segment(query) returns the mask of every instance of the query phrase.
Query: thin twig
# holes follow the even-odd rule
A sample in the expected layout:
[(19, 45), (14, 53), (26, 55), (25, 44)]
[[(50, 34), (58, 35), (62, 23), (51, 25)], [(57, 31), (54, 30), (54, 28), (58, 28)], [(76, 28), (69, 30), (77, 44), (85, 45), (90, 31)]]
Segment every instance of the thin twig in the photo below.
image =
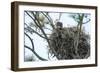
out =
[(48, 20), (49, 21), (51, 26), (52, 26), (53, 30), (54, 29), (56, 28), (54, 27), (52, 19), (47, 15), (49, 14), (46, 15), (42, 12), (41, 12)]
[(90, 20), (89, 18), (89, 20), (81, 24), (85, 24), (89, 22)]
[(59, 21), (61, 18), (62, 13), (59, 13)]
[(43, 61), (47, 61), (47, 60), (41, 57), (33, 50), (29, 47), (25, 45), (23, 46), (27, 48), (30, 50), (35, 54), (37, 58)]
[[(23, 23), (35, 33), (42, 38), (46, 39), (46, 38), (37, 32), (25, 23)], [(48, 40), (52, 40), (50, 39), (48, 38)]]
[[(35, 19), (29, 14), (27, 13), (29, 12), (26, 12), (31, 18), (39, 28), (41, 30), (45, 37), (47, 42), (48, 42), (49, 47), (51, 48), (51, 46), (47, 36), (44, 31), (41, 27), (41, 24), (38, 20), (36, 16), (33, 12), (31, 12), (35, 18)], [(58, 54), (54, 51), (52, 51), (55, 53), (56, 56)]]
[(32, 45), (32, 49), (29, 47), (25, 45), (24, 46), (30, 50), (41, 60), (47, 61), (47, 60), (41, 57), (35, 52), (33, 40), (31, 38), (27, 33), (23, 33), (30, 39)]

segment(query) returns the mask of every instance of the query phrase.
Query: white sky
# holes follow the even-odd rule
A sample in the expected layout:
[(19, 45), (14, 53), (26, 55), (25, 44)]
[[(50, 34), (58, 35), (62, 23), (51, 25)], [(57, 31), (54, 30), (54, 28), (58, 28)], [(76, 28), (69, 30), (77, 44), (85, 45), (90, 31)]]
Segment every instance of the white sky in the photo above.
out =
[[(34, 34), (33, 35), (29, 35), (33, 38), (35, 49), (35, 51), (42, 57), (48, 59), (48, 52), (47, 45), (48, 45), (45, 40), (39, 37), (38, 35)], [(71, 18), (70, 18), (68, 13), (62, 13), (61, 19), (59, 20), (63, 23), (63, 27), (71, 27), (77, 25), (77, 23)], [(50, 13), (50, 15), (53, 21), (54, 21), (59, 18), (59, 13)], [(90, 31), (90, 26), (91, 22), (87, 22), (89, 23), (82, 25), (85, 27), (85, 31), (88, 33), (90, 33), (91, 29)], [(28, 23), (32, 22), (32, 20), (29, 16), (25, 15), (25, 23), (30, 24)], [(32, 52), (31, 52), (27, 50), (25, 50), (25, 54), (26, 58), (30, 56), (32, 56)], [(28, 44), (26, 45), (31, 46), (31, 44), (28, 38), (26, 36), (25, 38), (25, 44)], [(51, 32), (46, 30), (45, 29), (46, 33), (50, 33)], [(52, 59), (55, 60), (55, 59), (56, 58)], [(49, 26), (48, 25), (48, 27), (49, 27)], [(38, 59), (37, 58), (37, 60), (38, 60)]]

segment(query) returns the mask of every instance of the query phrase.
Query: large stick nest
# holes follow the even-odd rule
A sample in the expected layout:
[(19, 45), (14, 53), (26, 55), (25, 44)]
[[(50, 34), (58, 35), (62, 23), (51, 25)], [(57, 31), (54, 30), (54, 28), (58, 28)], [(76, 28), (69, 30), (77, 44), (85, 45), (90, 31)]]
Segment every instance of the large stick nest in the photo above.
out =
[[(78, 44), (77, 51), (75, 48), (76, 44), (75, 46), (75, 42), (77, 39), (76, 40), (77, 36), (78, 30), (76, 27), (69, 27), (71, 28), (67, 28), (57, 29), (53, 30), (52, 34), (50, 36), (50, 40), (51, 38), (50, 42), (50, 46), (49, 53), (54, 57), (55, 57), (60, 60), (61, 59), (81, 59), (88, 58), (90, 55), (90, 39), (88, 34), (86, 34), (82, 29), (78, 40)], [(75, 50), (76, 51), (78, 52), (76, 54)]]

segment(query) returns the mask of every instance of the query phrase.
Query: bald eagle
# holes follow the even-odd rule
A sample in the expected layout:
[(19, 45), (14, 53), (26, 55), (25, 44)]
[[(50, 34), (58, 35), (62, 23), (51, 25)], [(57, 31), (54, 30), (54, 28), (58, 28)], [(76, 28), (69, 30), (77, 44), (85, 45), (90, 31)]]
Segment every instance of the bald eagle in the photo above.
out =
[(56, 28), (61, 29), (63, 28), (63, 23), (61, 22), (57, 22), (56, 24)]

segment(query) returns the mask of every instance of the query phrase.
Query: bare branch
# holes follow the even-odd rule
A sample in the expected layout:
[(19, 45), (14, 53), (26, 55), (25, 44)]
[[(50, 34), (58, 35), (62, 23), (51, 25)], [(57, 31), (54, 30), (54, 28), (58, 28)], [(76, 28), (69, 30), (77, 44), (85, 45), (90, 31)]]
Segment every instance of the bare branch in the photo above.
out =
[(40, 60), (48, 61), (47, 60), (41, 57), (35, 52), (33, 40), (31, 38), (27, 33), (23, 33), (30, 39), (32, 45), (32, 49), (29, 47), (25, 45), (25, 47), (32, 51)]
[(89, 22), (90, 20), (89, 18), (89, 20), (81, 24), (85, 24)]
[(33, 51), (34, 49), (34, 45), (33, 41), (29, 35), (28, 34), (24, 32), (24, 33), (30, 40), (32, 45)]
[(29, 47), (25, 45), (23, 46), (25, 47), (31, 51), (35, 54), (37, 58), (43, 61), (47, 61), (47, 60), (39, 56), (34, 50)]
[[(35, 18), (35, 19), (30, 15), (28, 13), (27, 11), (27, 13), (32, 19), (42, 32), (45, 37), (47, 42), (48, 42), (49, 47), (51, 48), (51, 46), (47, 36), (41, 26), (41, 24), (38, 20), (36, 16), (32, 11), (32, 13)], [(54, 50), (54, 54), (57, 55), (57, 54)]]
[(47, 29), (51, 31), (52, 31), (52, 30), (46, 27), (43, 29)]
[(25, 11), (30, 18), (36, 23), (34, 24), (37, 24), (36, 20), (26, 11)]
[(52, 26), (53, 30), (54, 29), (56, 28), (54, 27), (52, 19), (51, 19), (49, 15), (48, 17), (48, 13), (46, 16), (43, 12), (41, 12), (48, 20), (49, 21), (51, 26)]
[[(42, 38), (46, 39), (46, 38), (37, 32), (25, 23), (23, 23), (35, 33)], [(52, 39), (47, 39), (50, 40)]]
[(59, 21), (61, 18), (62, 13), (59, 13)]

